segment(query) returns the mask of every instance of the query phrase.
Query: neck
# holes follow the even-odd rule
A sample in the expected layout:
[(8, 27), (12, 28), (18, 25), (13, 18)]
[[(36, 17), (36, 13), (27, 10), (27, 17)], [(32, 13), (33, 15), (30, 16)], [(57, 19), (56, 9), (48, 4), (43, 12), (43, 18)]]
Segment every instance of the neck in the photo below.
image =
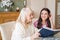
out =
[(45, 25), (46, 23), (45, 19), (44, 21), (43, 19), (42, 24)]

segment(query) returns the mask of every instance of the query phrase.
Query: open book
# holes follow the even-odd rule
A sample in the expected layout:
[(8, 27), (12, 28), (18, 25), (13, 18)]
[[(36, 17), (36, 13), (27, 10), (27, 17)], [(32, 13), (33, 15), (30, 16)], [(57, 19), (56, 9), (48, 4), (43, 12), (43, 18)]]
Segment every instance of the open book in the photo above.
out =
[(41, 28), (39, 31), (40, 35), (41, 33), (40, 37), (48, 37), (53, 36), (53, 35), (58, 33), (59, 31), (60, 33), (60, 29), (53, 29), (46, 27), (45, 28)]

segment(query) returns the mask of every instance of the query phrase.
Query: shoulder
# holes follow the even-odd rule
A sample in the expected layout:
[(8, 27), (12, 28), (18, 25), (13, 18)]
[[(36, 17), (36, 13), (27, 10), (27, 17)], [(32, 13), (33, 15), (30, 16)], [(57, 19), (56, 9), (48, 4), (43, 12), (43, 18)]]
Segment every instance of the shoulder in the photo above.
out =
[(19, 29), (17, 30), (23, 29), (23, 26), (20, 22), (16, 22), (15, 29)]
[(16, 22), (16, 26), (21, 26), (23, 25), (19, 22)]
[(38, 21), (37, 19), (36, 21), (34, 21), (33, 25), (34, 23), (34, 27), (37, 27)]

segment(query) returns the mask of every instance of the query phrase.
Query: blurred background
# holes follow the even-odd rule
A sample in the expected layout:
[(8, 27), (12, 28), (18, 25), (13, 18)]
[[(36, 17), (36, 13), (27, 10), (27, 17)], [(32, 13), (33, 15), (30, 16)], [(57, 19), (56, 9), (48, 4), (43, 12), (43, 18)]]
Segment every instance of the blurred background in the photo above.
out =
[[(27, 6), (31, 8), (34, 12), (35, 14), (35, 18), (38, 18), (40, 13), (40, 10), (45, 7), (50, 9), (51, 11), (52, 16), (53, 18), (53, 22), (55, 26), (55, 27), (60, 29), (60, 0), (0, 0), (0, 24), (6, 23), (7, 22), (16, 21), (20, 13), (20, 11), (23, 7)], [(0, 36), (0, 40), (2, 40), (1, 35)]]

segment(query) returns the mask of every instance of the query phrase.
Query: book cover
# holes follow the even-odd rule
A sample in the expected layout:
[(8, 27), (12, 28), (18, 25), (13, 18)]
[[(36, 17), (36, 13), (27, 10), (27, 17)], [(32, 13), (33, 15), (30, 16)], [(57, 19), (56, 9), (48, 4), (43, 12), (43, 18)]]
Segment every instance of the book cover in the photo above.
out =
[(56, 29), (55, 30), (45, 27), (47, 28), (41, 28), (39, 32), (41, 34), (40, 37), (51, 37), (55, 35), (56, 33), (60, 32), (60, 30)]

